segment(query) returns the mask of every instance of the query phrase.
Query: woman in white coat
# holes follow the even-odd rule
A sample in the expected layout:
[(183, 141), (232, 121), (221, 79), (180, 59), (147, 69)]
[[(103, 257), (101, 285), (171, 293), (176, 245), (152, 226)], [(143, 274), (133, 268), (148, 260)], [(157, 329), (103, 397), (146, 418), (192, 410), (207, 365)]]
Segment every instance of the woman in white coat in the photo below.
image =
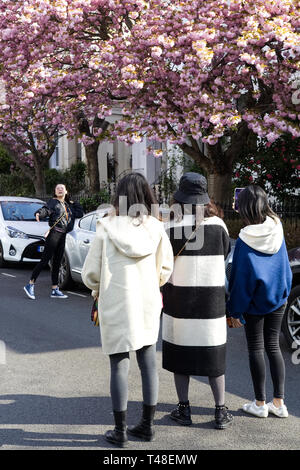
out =
[[(173, 269), (173, 251), (162, 222), (150, 214), (156, 202), (151, 189), (143, 175), (136, 173), (130, 173), (120, 180), (116, 192), (113, 214), (98, 221), (96, 236), (91, 246), (83, 267), (82, 278), (85, 285), (93, 291), (92, 296), (100, 298), (98, 307), (102, 347), (103, 352), (109, 355), (111, 370), (110, 388), (115, 422), (115, 428), (104, 435), (108, 441), (121, 447), (127, 445), (128, 438), (127, 433), (148, 441), (154, 439), (153, 420), (158, 397), (158, 378), (156, 366), (156, 344), (158, 337), (162, 304), (160, 287), (168, 281)], [(129, 351), (136, 351), (137, 360), (141, 371), (143, 399), (143, 413), (141, 422), (135, 427), (126, 429), (128, 391)]]

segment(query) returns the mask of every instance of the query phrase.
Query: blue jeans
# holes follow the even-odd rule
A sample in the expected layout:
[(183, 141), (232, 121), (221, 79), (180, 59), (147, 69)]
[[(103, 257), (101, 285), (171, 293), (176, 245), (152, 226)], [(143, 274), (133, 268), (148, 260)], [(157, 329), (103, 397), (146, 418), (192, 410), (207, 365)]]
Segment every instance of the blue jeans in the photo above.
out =
[(285, 371), (285, 365), (279, 343), (282, 321), (285, 309), (285, 304), (277, 310), (264, 315), (243, 314), (246, 322), (245, 330), (248, 347), (250, 368), (255, 394), (256, 401), (266, 401), (265, 385), (266, 377), (266, 368), (264, 351), (268, 356), (274, 392), (274, 398), (284, 399)]

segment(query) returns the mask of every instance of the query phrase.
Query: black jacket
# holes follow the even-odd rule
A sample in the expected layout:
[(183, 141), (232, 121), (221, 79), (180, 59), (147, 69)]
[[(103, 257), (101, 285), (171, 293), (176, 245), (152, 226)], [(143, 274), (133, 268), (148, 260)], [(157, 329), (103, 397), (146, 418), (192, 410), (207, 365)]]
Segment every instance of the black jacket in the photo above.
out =
[(75, 218), (81, 218), (84, 214), (83, 210), (79, 203), (74, 202), (66, 203), (61, 203), (57, 198), (53, 198), (48, 201), (49, 202), (35, 213), (36, 214), (38, 213), (41, 219), (49, 217), (49, 225), (51, 228), (62, 215), (63, 215), (62, 219), (55, 226), (63, 230), (67, 233), (73, 230)]

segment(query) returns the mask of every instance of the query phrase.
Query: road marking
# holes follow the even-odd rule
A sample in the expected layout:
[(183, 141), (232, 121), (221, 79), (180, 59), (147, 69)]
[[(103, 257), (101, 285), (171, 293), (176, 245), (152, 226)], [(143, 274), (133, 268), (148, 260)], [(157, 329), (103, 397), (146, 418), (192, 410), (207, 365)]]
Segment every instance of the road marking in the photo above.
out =
[(78, 296), (86, 298), (88, 296), (81, 294), (69, 291), (67, 291), (67, 293), (72, 294), (76, 296)]
[(16, 278), (16, 277), (17, 276), (13, 275), (6, 273), (2, 273), (4, 272), (0, 273), (5, 276)]

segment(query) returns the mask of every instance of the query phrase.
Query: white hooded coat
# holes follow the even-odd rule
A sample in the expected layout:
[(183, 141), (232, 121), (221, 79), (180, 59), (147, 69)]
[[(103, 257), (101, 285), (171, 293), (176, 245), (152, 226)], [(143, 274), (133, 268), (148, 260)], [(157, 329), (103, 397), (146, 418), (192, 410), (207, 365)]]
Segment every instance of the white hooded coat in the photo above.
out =
[(127, 216), (110, 216), (102, 219), (98, 222), (96, 236), (92, 243), (84, 264), (82, 272), (82, 278), (85, 285), (93, 291), (91, 295), (99, 297), (98, 307), (102, 347), (104, 354), (112, 354), (137, 350), (147, 345), (155, 344), (158, 338), (162, 300), (159, 288), (166, 283), (171, 275), (173, 268), (173, 251), (168, 237), (161, 222), (151, 216), (144, 216), (142, 223), (137, 219)]

